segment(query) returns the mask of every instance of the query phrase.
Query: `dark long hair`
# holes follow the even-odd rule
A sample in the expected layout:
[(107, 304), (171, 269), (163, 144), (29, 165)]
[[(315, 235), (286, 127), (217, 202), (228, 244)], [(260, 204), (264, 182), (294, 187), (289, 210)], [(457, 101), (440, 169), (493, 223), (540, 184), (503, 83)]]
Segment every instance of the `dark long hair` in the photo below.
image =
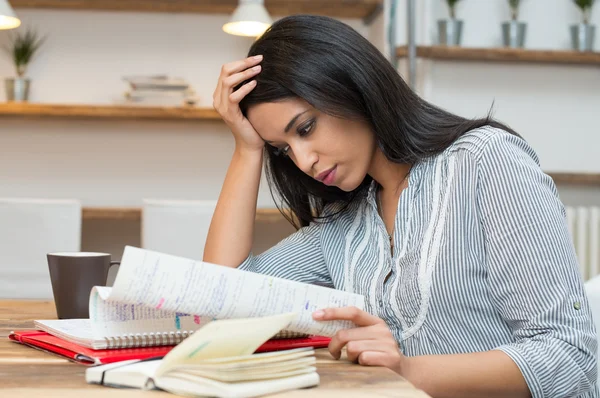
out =
[[(371, 126), (378, 146), (389, 161), (412, 164), (440, 153), (464, 133), (485, 125), (498, 127), (515, 134), (510, 128), (488, 117), (471, 120), (450, 113), (425, 101), (412, 91), (390, 63), (375, 46), (349, 26), (335, 19), (321, 16), (297, 15), (277, 20), (251, 47), (247, 56), (263, 54), (262, 70), (256, 78), (257, 86), (241, 101), (240, 106), (244, 116), (252, 105), (294, 98), (302, 99), (321, 112), (335, 117), (365, 121)], [(324, 205), (338, 201), (344, 208), (357, 198), (364, 195), (372, 180), (368, 174), (358, 188), (350, 192), (322, 184), (300, 170), (290, 158), (276, 154), (275, 148), (265, 144), (265, 168), (272, 196), (283, 215), (298, 228), (319, 219)]]

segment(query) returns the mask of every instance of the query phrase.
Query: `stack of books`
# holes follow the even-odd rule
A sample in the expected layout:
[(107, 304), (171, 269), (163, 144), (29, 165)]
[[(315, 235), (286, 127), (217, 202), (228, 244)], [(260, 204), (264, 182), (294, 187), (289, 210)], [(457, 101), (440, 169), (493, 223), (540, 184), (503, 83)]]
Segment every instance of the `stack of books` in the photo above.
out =
[(355, 327), (350, 321), (317, 322), (311, 318), (316, 309), (352, 306), (364, 309), (364, 297), (356, 294), (287, 280), (127, 246), (113, 287), (97, 286), (92, 289), (89, 299), (90, 319), (38, 320), (34, 322), (36, 330), (12, 332), (9, 337), (13, 341), (64, 356), (74, 361), (92, 366), (86, 371), (86, 380), (90, 383), (120, 387), (155, 388), (186, 396), (251, 397), (314, 386), (319, 383), (314, 349), (326, 347), (339, 330)]
[(194, 105), (198, 100), (193, 89), (188, 82), (181, 78), (175, 78), (164, 75), (152, 75), (148, 76), (128, 76), (123, 78), (129, 85), (129, 90), (125, 92), (125, 97), (128, 103), (134, 104), (152, 106), (177, 106)]
[(313, 348), (302, 348), (268, 353), (252, 354), (260, 343), (290, 323), (296, 317), (295, 313), (256, 318), (221, 320), (212, 322), (199, 330), (176, 347), (164, 357), (152, 360), (123, 362), (87, 369), (86, 374), (87, 383), (119, 387), (163, 390), (178, 395), (197, 397), (227, 397), (248, 398), (285, 391), (315, 386), (319, 384), (319, 376), (316, 370), (316, 360)]

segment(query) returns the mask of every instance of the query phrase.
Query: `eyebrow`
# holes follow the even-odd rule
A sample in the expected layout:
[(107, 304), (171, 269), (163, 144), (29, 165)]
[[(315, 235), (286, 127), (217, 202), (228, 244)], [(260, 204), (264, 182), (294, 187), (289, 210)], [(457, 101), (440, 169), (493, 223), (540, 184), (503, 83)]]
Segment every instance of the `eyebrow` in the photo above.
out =
[[(294, 117), (293, 117), (287, 125), (284, 130), (285, 133), (289, 133), (288, 132), (296, 122), (299, 117), (303, 114), (309, 111), (307, 110), (304, 111), (299, 113)], [(265, 139), (265, 142), (271, 145), (272, 145), (273, 142), (271, 141), (266, 141)]]

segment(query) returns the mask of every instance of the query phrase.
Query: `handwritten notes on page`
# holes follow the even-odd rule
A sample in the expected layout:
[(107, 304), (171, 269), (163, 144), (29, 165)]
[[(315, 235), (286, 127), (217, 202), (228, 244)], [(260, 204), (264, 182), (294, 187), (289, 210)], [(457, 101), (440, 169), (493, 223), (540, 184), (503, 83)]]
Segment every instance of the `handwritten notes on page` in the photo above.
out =
[(287, 280), (159, 253), (127, 246), (125, 250), (119, 271), (112, 290), (96, 289), (97, 295), (90, 298), (90, 314), (94, 313), (99, 321), (110, 321), (113, 327), (128, 320), (121, 320), (115, 310), (115, 303), (133, 305), (133, 312), (140, 306), (147, 307), (165, 315), (165, 322), (171, 322), (174, 314), (181, 314), (186, 322), (193, 321), (194, 315), (215, 319), (244, 318), (273, 315), (294, 312), (299, 314), (286, 329), (297, 332), (327, 336), (332, 336), (339, 330), (353, 327), (353, 323), (346, 321), (315, 322), (311, 315), (317, 309), (352, 306), (364, 309), (364, 296), (333, 289)]
[(111, 336), (120, 336), (128, 334), (168, 332), (189, 332), (194, 331), (210, 322), (212, 318), (189, 314), (167, 311), (146, 306), (139, 303), (123, 303), (110, 299), (112, 288), (96, 286), (92, 291), (90, 296), (89, 311), (93, 334), (96, 339)]

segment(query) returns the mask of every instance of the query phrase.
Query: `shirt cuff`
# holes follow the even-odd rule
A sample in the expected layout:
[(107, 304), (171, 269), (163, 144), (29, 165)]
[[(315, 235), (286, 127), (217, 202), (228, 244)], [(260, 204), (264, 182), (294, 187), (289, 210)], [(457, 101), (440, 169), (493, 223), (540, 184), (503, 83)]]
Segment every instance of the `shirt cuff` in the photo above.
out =
[(520, 370), (524, 378), (532, 396), (532, 398), (543, 398), (544, 396), (542, 386), (536, 375), (534, 370), (527, 361), (526, 354), (521, 351), (518, 346), (512, 345), (504, 345), (494, 349), (503, 352), (509, 356), (516, 364)]

